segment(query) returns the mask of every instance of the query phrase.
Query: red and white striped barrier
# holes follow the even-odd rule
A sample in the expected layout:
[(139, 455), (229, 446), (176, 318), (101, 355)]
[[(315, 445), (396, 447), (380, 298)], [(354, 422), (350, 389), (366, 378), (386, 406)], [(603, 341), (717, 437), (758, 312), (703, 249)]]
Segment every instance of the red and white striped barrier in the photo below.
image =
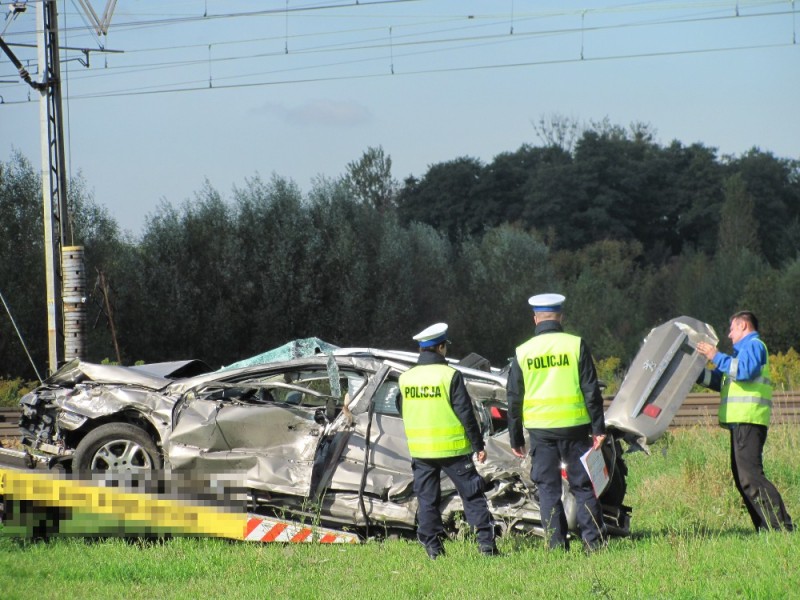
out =
[(284, 542), (289, 543), (316, 542), (324, 544), (335, 543), (359, 543), (358, 536), (354, 534), (315, 526), (309, 526), (294, 522), (277, 520), (249, 514), (244, 534), (244, 540), (262, 542)]

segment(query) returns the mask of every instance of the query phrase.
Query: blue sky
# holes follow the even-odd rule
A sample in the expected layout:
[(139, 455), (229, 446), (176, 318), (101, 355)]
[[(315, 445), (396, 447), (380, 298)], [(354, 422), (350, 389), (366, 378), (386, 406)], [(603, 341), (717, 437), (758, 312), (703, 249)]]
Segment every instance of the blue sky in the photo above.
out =
[[(317, 176), (337, 177), (370, 146), (380, 146), (392, 157), (394, 177), (423, 176), (429, 165), (467, 155), (489, 162), (498, 153), (515, 150), (523, 144), (542, 144), (531, 122), (557, 114), (582, 122), (608, 119), (612, 124), (650, 123), (659, 142), (703, 143), (725, 154), (739, 154), (755, 146), (781, 157), (800, 159), (800, 6), (788, 1), (654, 1), (618, 3), (527, 0), (385, 0), (355, 2), (342, 0), (219, 1), (215, 0), (118, 0), (107, 36), (93, 34), (77, 0), (58, 0), (63, 46), (121, 51), (111, 53), (91, 52), (88, 68), (77, 61), (85, 55), (75, 50), (62, 51), (69, 174), (82, 174), (95, 198), (124, 229), (136, 234), (163, 199), (176, 206), (194, 197), (207, 181), (227, 198), (254, 175), (289, 177), (306, 191)], [(41, 156), (38, 96), (21, 82), (7, 57), (0, 54), (0, 160), (8, 161), (16, 148), (38, 167)], [(0, 24), (1, 35), (36, 77), (36, 50), (18, 45), (36, 43), (36, 5), (30, 0), (27, 11)], [(92, 0), (91, 5), (101, 15), (107, 0)], [(5, 17), (10, 2), (2, 1), (0, 11)]]

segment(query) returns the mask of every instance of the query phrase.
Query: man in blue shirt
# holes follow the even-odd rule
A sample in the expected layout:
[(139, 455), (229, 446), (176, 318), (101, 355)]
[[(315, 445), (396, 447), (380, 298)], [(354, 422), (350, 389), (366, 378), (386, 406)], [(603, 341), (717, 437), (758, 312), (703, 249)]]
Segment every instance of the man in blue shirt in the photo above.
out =
[(771, 529), (793, 531), (793, 525), (779, 492), (767, 478), (763, 469), (763, 448), (766, 441), (772, 406), (772, 383), (770, 376), (767, 349), (758, 332), (758, 320), (751, 311), (742, 311), (732, 315), (728, 336), (733, 344), (733, 355), (718, 352), (715, 346), (704, 342), (698, 343), (697, 350), (715, 365), (713, 371), (705, 370), (698, 383), (721, 392), (719, 419), (720, 425), (730, 430), (731, 446), (731, 468), (737, 489), (742, 497), (757, 531)]

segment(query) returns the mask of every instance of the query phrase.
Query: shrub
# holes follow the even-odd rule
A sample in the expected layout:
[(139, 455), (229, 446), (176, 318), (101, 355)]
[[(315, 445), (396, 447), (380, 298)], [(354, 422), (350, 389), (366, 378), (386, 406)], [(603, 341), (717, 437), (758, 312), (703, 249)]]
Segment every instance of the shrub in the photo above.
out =
[(780, 353), (770, 356), (770, 366), (771, 376), (774, 383), (774, 389), (777, 391), (792, 391), (800, 388), (800, 354), (791, 347), (786, 353)]
[(0, 406), (9, 407), (14, 407), (18, 406), (20, 398), (38, 384), (34, 382), (25, 382), (21, 379), (0, 379)]
[(598, 379), (607, 386), (603, 391), (603, 395), (607, 397), (615, 395), (620, 387), (624, 374), (621, 370), (621, 360), (613, 356), (596, 361), (596, 367)]

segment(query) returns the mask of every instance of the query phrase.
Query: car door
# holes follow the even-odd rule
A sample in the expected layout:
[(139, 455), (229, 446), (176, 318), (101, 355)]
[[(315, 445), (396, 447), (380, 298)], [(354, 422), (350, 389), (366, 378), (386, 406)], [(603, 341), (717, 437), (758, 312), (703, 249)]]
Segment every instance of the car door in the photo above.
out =
[(187, 391), (177, 404), (173, 418), (173, 428), (167, 444), (167, 453), (170, 466), (174, 471), (186, 471), (199, 475), (212, 473), (241, 474), (245, 487), (272, 492), (305, 497), (309, 495), (314, 462), (325, 424), (323, 415), (333, 399), (328, 388), (320, 392), (321, 383), (328, 379), (328, 371), (323, 364), (294, 366), (231, 382), (211, 382), (200, 389)]
[[(332, 426), (325, 442), (329, 448), (320, 448), (321, 467), (314, 485), (315, 497), (322, 498), (326, 493), (330, 497), (338, 494), (343, 498), (352, 498), (351, 494), (389, 501), (404, 499), (411, 494), (413, 478), (404, 427), (395, 402), (398, 391), (397, 376), (408, 367), (387, 361), (378, 370), (365, 387), (364, 393), (351, 402), (348, 414), (342, 414)], [(380, 510), (373, 501), (367, 511)]]

